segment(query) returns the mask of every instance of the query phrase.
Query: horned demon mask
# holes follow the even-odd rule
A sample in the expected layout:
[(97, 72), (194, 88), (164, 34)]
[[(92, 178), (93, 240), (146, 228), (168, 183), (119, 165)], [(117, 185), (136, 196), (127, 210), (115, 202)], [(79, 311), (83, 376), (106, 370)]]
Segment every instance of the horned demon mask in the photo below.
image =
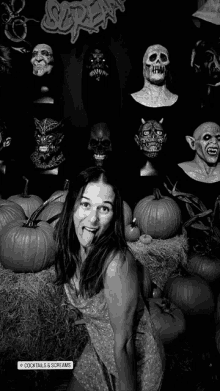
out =
[(89, 71), (89, 76), (95, 79), (96, 81), (100, 81), (101, 78), (106, 77), (109, 75), (109, 67), (108, 60), (106, 55), (101, 49), (97, 48), (90, 53), (90, 54), (88, 58), (87, 68)]
[(49, 45), (45, 44), (37, 44), (33, 50), (32, 55), (31, 62), (33, 66), (33, 74), (37, 76), (42, 76), (45, 74), (50, 74), (51, 71), (53, 67), (53, 61), (54, 61), (52, 48)]
[(156, 158), (162, 149), (163, 145), (166, 141), (167, 137), (162, 126), (163, 119), (162, 119), (158, 122), (154, 120), (144, 121), (146, 120), (142, 119), (142, 123), (138, 131), (138, 134), (135, 135), (135, 140), (137, 144), (139, 147), (148, 158)]
[(91, 153), (96, 165), (103, 165), (103, 163), (109, 156), (109, 155), (112, 151), (112, 145), (110, 137), (110, 132), (106, 123), (98, 123), (93, 126), (91, 130), (89, 143), (88, 145), (88, 149)]
[(155, 84), (164, 84), (167, 73), (167, 68), (170, 63), (168, 50), (164, 47), (161, 45), (153, 45), (148, 47), (144, 55), (143, 60), (143, 70), (144, 78), (148, 80), (150, 83)]
[(34, 136), (35, 136), (36, 145), (34, 153), (31, 155), (31, 159), (34, 164), (36, 168), (43, 169), (52, 169), (58, 167), (65, 159), (62, 150), (62, 142), (64, 137), (63, 128), (62, 130), (63, 125), (62, 123), (52, 119), (48, 118), (41, 120), (34, 118), (35, 125), (36, 129)]
[(216, 164), (218, 160), (219, 156), (220, 148), (220, 126), (213, 122), (206, 122), (197, 127), (193, 134), (193, 137), (189, 136), (186, 136), (186, 141), (190, 144), (191, 149), (195, 151), (196, 155), (208, 164)]
[(220, 38), (215, 41), (210, 42), (201, 40), (196, 43), (195, 47), (192, 52), (191, 61), (191, 65), (196, 73), (201, 75), (203, 82), (211, 86), (218, 86), (220, 83)]

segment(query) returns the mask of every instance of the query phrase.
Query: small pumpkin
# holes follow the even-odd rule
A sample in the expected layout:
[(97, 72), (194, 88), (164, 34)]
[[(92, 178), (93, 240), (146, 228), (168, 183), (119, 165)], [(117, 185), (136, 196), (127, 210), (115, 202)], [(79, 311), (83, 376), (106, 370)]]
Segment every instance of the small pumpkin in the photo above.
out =
[(208, 283), (203, 279), (199, 276), (194, 276), (190, 275), (188, 276), (177, 276), (168, 278), (164, 288), (164, 295), (184, 312), (184, 314), (191, 315), (209, 315), (214, 313), (215, 305), (214, 296), (212, 291)]
[(150, 244), (152, 241), (153, 240), (152, 236), (145, 234), (141, 234), (143, 235), (140, 235), (139, 239), (141, 243), (146, 244)]
[(220, 260), (214, 258), (207, 254), (202, 254), (194, 252), (193, 252), (189, 254), (189, 255), (187, 263), (187, 269), (190, 273), (198, 275), (205, 279), (205, 280), (209, 282), (213, 282), (220, 278)]
[(145, 197), (139, 201), (135, 207), (133, 215), (137, 220), (138, 225), (142, 234), (146, 234), (150, 235), (155, 239), (167, 239), (172, 237), (177, 234), (178, 230), (180, 227), (182, 220), (181, 211), (178, 205), (175, 200), (171, 198), (166, 196), (162, 196), (159, 189), (154, 189), (153, 195)]
[(49, 201), (63, 202), (64, 204), (66, 197), (69, 187), (69, 181), (70, 183), (69, 179), (66, 179), (64, 183), (64, 187), (63, 190), (58, 190), (53, 193), (49, 198)]
[(134, 218), (130, 224), (125, 227), (125, 237), (127, 241), (133, 242), (138, 240), (140, 236), (140, 232), (139, 228), (136, 223), (136, 219)]
[(124, 225), (125, 227), (131, 223), (132, 221), (132, 211), (130, 207), (126, 201), (123, 201), (123, 207), (124, 221)]
[[(40, 220), (46, 221), (47, 222), (54, 228), (56, 224), (59, 219), (60, 214), (63, 208), (63, 202), (59, 201), (58, 201), (55, 199), (54, 201), (49, 203), (42, 211), (39, 215), (38, 218)], [(59, 198), (59, 195), (58, 196)]]
[(18, 195), (13, 195), (8, 198), (9, 201), (12, 201), (16, 203), (22, 207), (26, 215), (28, 219), (32, 214), (39, 206), (43, 204), (43, 201), (39, 196), (35, 195), (29, 195), (28, 192), (28, 186), (29, 180), (25, 177), (23, 177), (25, 181), (25, 186), (24, 191), (22, 194)]
[(151, 320), (152, 320), (155, 327), (160, 336), (162, 342), (165, 344), (169, 343), (176, 339), (185, 332), (186, 326), (185, 317), (181, 309), (168, 300), (164, 298), (151, 298), (148, 300), (149, 306), (149, 311), (151, 316)]
[(54, 262), (56, 245), (53, 236), (54, 229), (51, 225), (44, 221), (37, 220), (38, 215), (48, 202), (46, 200), (32, 215), (28, 220), (18, 220), (12, 221), (3, 227), (0, 233), (0, 257), (2, 265), (6, 268), (14, 271), (15, 272), (38, 272), (51, 266)]

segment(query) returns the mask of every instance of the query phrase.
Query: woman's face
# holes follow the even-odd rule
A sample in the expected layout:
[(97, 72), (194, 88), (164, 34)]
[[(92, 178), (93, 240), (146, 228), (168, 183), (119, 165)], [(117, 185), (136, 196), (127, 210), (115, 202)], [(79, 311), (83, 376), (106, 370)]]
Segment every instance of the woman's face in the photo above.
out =
[(73, 218), (76, 234), (81, 246), (84, 248), (88, 248), (91, 244), (94, 238), (101, 235), (108, 227), (113, 216), (113, 205), (115, 197), (114, 191), (110, 185), (105, 184), (101, 181), (95, 183), (89, 183), (86, 187), (84, 192), (81, 197), (76, 203), (76, 208), (74, 213)]

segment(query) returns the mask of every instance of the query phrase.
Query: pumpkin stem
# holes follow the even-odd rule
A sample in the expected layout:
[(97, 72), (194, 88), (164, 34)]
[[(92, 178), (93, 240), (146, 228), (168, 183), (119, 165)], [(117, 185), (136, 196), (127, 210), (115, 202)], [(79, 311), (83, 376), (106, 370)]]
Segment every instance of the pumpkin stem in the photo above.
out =
[(70, 180), (68, 179), (66, 179), (64, 183), (64, 190), (68, 190), (69, 188), (69, 184)]
[(49, 199), (48, 199), (45, 201), (34, 211), (25, 224), (25, 226), (27, 226), (31, 227), (35, 225), (35, 220), (36, 220), (38, 216), (41, 212), (48, 204), (54, 201), (60, 197), (61, 196), (58, 196), (52, 201)]
[(154, 199), (159, 200), (162, 198), (163, 198), (159, 189), (158, 188), (154, 188), (153, 191)]
[(28, 192), (28, 186), (29, 182), (28, 178), (25, 177), (25, 176), (21, 177), (25, 180), (25, 185), (24, 190), (22, 194), (22, 197), (27, 198), (29, 197)]

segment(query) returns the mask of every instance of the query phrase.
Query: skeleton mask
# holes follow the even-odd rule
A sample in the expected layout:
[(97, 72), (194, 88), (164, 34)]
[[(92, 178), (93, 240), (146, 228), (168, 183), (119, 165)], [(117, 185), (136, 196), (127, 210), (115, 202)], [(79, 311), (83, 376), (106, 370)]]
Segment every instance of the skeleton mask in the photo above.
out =
[(165, 142), (167, 137), (165, 133), (161, 124), (164, 120), (162, 118), (160, 122), (154, 120), (150, 120), (145, 122), (142, 118), (142, 124), (140, 127), (137, 135), (135, 135), (135, 140), (141, 151), (142, 150), (143, 151), (145, 155), (149, 158), (156, 158), (161, 150), (162, 150), (163, 145)]
[(35, 151), (31, 156), (31, 159), (36, 167), (37, 168), (46, 169), (50, 169), (58, 167), (65, 159), (61, 148), (64, 135), (62, 129), (62, 123), (52, 119), (48, 118), (42, 120), (34, 119), (36, 128), (35, 135), (36, 144)]
[(220, 40), (218, 39), (214, 42), (198, 41), (195, 48), (193, 49), (191, 59), (191, 65), (197, 73), (200, 72), (205, 83), (209, 85), (215, 86), (220, 84)]
[(96, 48), (89, 55), (87, 67), (89, 71), (89, 76), (94, 78), (96, 81), (100, 81), (101, 78), (109, 75), (108, 67), (109, 69), (109, 67), (106, 55), (100, 49)]
[(91, 130), (89, 143), (88, 146), (88, 150), (91, 152), (96, 165), (103, 165), (104, 160), (107, 159), (109, 154), (112, 150), (112, 146), (110, 138), (110, 132), (108, 128), (106, 123), (98, 123), (93, 126)]
[(143, 72), (144, 76), (150, 83), (155, 84), (163, 84), (165, 81), (166, 76), (167, 72), (167, 66), (168, 66), (170, 62), (169, 60), (169, 56), (168, 52), (166, 48), (160, 45), (154, 45), (149, 47), (145, 53), (143, 60)]
[(45, 73), (50, 74), (51, 71), (53, 66), (52, 64), (54, 59), (53, 58), (53, 53), (52, 49), (49, 45), (43, 44), (39, 44), (33, 49), (31, 62), (33, 66), (33, 74), (37, 76), (43, 76)]
[(189, 136), (186, 136), (186, 139), (192, 149), (195, 151), (199, 158), (206, 162), (208, 164), (216, 164), (218, 160), (219, 156), (220, 148), (220, 126), (215, 123), (211, 122), (207, 122), (200, 125), (194, 132), (193, 137)]

